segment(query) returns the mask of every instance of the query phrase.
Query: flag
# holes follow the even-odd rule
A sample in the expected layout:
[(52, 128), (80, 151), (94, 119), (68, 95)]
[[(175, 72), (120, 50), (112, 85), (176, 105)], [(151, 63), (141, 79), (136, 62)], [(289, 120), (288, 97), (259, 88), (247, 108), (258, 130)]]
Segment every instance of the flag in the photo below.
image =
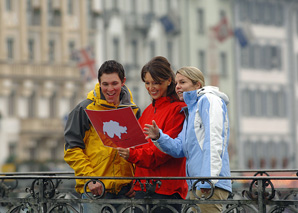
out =
[(243, 47), (247, 46), (248, 42), (248, 40), (245, 34), (244, 33), (243, 29), (241, 28), (236, 28), (234, 34), (235, 36), (238, 40), (241, 47)]
[(159, 18), (160, 21), (163, 26), (165, 31), (167, 34), (172, 33), (178, 33), (180, 31), (179, 26), (179, 19), (176, 12), (173, 11), (167, 15), (165, 15)]
[(244, 24), (242, 24), (242, 26), (235, 29), (234, 35), (238, 40), (241, 47), (245, 47), (246, 46), (253, 40), (254, 36), (251, 29), (250, 24), (246, 23)]
[(226, 17), (223, 17), (217, 25), (211, 28), (215, 33), (215, 37), (216, 37), (218, 41), (222, 42), (228, 38), (228, 37), (233, 35), (233, 32), (229, 26), (228, 21)]
[(82, 79), (86, 81), (90, 81), (94, 79), (97, 79), (97, 77), (95, 65), (95, 58), (94, 54), (93, 49), (92, 47), (86, 47), (88, 48), (83, 48), (80, 50), (75, 51), (73, 52), (73, 56), (77, 63), (77, 67), (79, 68)]

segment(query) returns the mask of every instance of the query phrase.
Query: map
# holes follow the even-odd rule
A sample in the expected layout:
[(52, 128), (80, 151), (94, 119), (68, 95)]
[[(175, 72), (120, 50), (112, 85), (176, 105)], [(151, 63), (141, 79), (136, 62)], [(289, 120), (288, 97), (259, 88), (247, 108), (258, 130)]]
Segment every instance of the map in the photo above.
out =
[(115, 148), (117, 147), (128, 148), (133, 147), (144, 144), (149, 142), (145, 138), (143, 131), (131, 108), (130, 107), (118, 108), (120, 109), (97, 111), (99, 110), (85, 110), (91, 123), (96, 131), (102, 142), (106, 146)]
[(118, 136), (119, 139), (121, 139), (121, 134), (122, 134), (126, 133), (127, 135), (127, 127), (125, 126), (120, 126), (118, 122), (110, 120), (109, 122), (103, 122), (103, 132), (104, 134), (107, 133), (109, 137), (114, 138), (114, 135)]

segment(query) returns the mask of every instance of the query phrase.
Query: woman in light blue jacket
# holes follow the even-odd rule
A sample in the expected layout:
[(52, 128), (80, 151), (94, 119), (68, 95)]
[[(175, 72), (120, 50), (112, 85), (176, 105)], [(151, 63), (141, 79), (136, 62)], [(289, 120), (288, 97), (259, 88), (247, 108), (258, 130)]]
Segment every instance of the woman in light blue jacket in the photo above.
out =
[[(194, 67), (183, 67), (177, 71), (175, 80), (176, 84), (176, 92), (181, 100), (187, 104), (187, 108), (185, 108), (186, 118), (184, 124), (183, 129), (176, 139), (171, 138), (160, 130), (153, 120), (152, 125), (146, 124), (143, 132), (147, 134), (147, 138), (151, 138), (157, 147), (162, 151), (176, 158), (186, 157), (186, 173), (188, 177), (230, 177), (230, 171), (228, 150), (229, 136), (229, 122), (228, 118), (227, 105), (229, 101), (228, 97), (223, 93), (219, 91), (217, 87), (205, 86), (204, 77), (201, 71)], [(213, 196), (210, 199), (219, 200), (226, 199), (232, 190), (231, 185), (231, 180), (224, 179), (216, 180), (210, 180), (215, 187)], [(206, 198), (210, 194), (211, 186), (206, 182), (197, 185), (196, 194), (201, 198), (203, 194)], [(223, 206), (219, 204), (200, 204), (199, 206), (202, 212), (221, 212)], [(191, 189), (195, 180), (188, 180), (189, 189)], [(190, 192), (190, 198), (194, 200), (195, 196)]]

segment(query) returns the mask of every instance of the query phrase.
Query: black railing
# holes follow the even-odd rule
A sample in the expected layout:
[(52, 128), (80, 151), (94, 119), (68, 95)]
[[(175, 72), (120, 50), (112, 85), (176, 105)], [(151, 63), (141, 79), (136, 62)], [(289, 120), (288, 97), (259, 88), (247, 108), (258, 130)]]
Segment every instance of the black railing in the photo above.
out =
[[(169, 205), (172, 204), (182, 204), (183, 208), (181, 212), (187, 213), (200, 211), (196, 204), (223, 204), (224, 208), (223, 212), (268, 212), (272, 213), (283, 212), (298, 212), (298, 201), (297, 194), (298, 183), (297, 170), (234, 170), (231, 177), (141, 177), (126, 178), (122, 177), (75, 177), (72, 172), (41, 172), (19, 173), (0, 173), (0, 212), (9, 212), (13, 213), (22, 212), (27, 212), (31, 213), (40, 212), (48, 213), (53, 212), (79, 213), (82, 212), (82, 203), (95, 203), (100, 204), (102, 208), (99, 212), (134, 212), (135, 209), (139, 209), (144, 212), (155, 212), (154, 210), (160, 207), (171, 210), (173, 212), (178, 212)], [(195, 189), (197, 184), (202, 182), (209, 183), (211, 189), (210, 194), (205, 197), (198, 197), (194, 192), (195, 200), (159, 199), (101, 199), (101, 196), (96, 197), (90, 196), (83, 200), (74, 190), (74, 185), (75, 179), (87, 179), (90, 181), (97, 181), (102, 184), (100, 180), (109, 179), (129, 179), (135, 181), (145, 180), (146, 187), (151, 186), (153, 189), (158, 186), (160, 180), (188, 179), (194, 181), (192, 188)], [(211, 180), (225, 179), (232, 180), (233, 191), (227, 200), (209, 200), (213, 193), (214, 187)], [(121, 204), (122, 208), (116, 210), (112, 204)]]

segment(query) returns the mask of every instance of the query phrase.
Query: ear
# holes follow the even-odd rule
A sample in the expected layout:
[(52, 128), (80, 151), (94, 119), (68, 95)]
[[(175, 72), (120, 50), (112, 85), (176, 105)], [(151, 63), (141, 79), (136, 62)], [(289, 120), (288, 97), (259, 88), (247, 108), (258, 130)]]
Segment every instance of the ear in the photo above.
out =
[(170, 78), (166, 80), (167, 84), (168, 87), (171, 83), (171, 78)]
[(124, 77), (123, 82), (122, 80), (121, 86), (125, 86), (124, 85), (126, 81), (126, 77)]
[(202, 87), (199, 81), (198, 81), (195, 86), (196, 89), (200, 89)]

